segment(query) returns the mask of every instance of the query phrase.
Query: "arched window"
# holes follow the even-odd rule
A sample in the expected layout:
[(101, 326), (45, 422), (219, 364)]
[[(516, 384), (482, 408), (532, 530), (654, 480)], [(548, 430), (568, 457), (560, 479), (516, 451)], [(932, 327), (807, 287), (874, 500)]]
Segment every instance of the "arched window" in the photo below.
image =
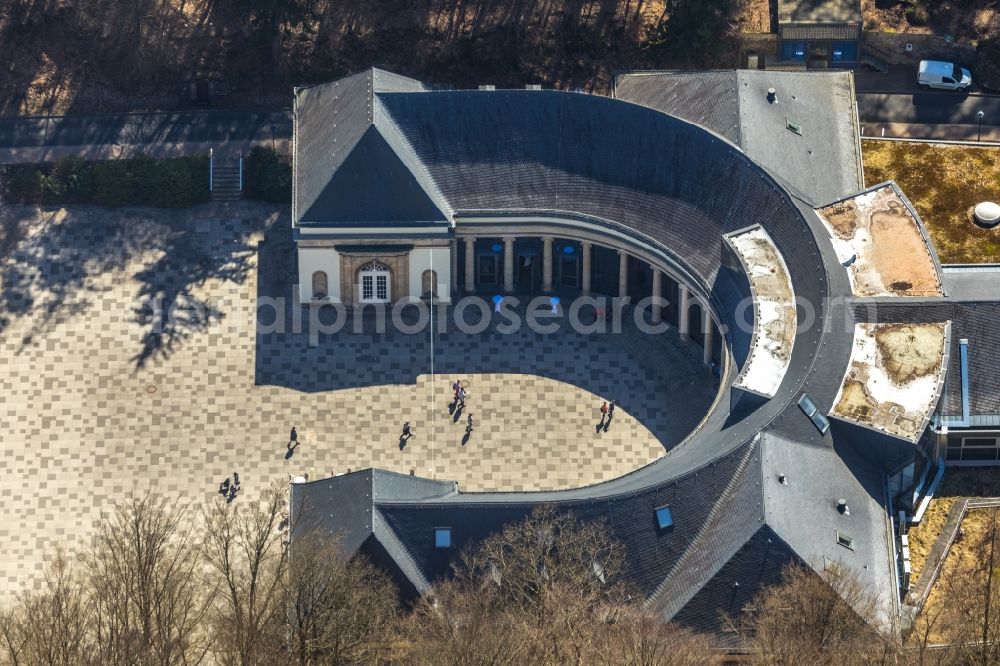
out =
[(326, 298), (328, 295), (328, 277), (326, 272), (322, 271), (317, 271), (312, 274), (312, 298)]
[(421, 294), (423, 298), (438, 297), (438, 280), (436, 271), (432, 270), (425, 270), (422, 274), (421, 283), (422, 281)]
[(360, 269), (358, 276), (358, 282), (360, 294), (360, 303), (385, 303), (390, 302), (391, 294), (390, 270), (385, 266), (377, 262), (371, 262)]

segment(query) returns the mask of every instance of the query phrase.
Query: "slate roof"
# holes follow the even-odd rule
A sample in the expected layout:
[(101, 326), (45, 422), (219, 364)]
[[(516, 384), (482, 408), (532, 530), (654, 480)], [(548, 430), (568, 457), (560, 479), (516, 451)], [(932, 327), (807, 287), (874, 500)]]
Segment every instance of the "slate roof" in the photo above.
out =
[[(719, 124), (716, 135), (661, 111), (613, 99), (555, 91), (427, 91), (416, 82), (384, 76), (376, 70), (340, 82), (335, 88), (298, 92), (297, 113), (318, 123), (314, 110), (302, 106), (314, 94), (331, 118), (353, 113), (339, 131), (304, 139), (297, 170), (324, 169), (326, 177), (299, 172), (295, 183), (305, 183), (314, 196), (310, 205), (322, 198), (332, 164), (343, 165), (350, 157), (335, 152), (377, 134), (390, 149), (376, 164), (404, 164), (427, 198), (400, 197), (406, 206), (426, 211), (427, 200), (449, 220), (461, 223), (467, 215), (530, 215), (554, 220), (583, 220), (605, 226), (622, 237), (662, 251), (709, 294), (738, 363), (749, 335), (739, 333), (733, 305), (746, 295), (737, 280), (721, 269), (722, 234), (760, 223), (783, 256), (803, 308), (789, 368), (774, 397), (754, 409), (733, 414), (727, 390), (689, 439), (673, 448), (661, 460), (614, 480), (572, 490), (534, 493), (460, 493), (451, 483), (420, 480), (373, 470), (292, 487), (293, 507), (319, 507), (295, 529), (321, 529), (331, 536), (340, 534), (344, 547), (371, 554), (394, 566), (399, 576), (419, 593), (446, 574), (460, 549), (524, 516), (538, 503), (555, 503), (584, 519), (603, 519), (627, 550), (627, 576), (665, 616), (705, 630), (721, 631), (719, 611), (745, 606), (762, 584), (777, 580), (783, 565), (798, 559), (820, 572), (832, 559), (861, 571), (866, 583), (882, 600), (886, 617), (895, 612), (894, 553), (882, 477), (915, 458), (916, 446), (888, 436), (837, 426), (822, 435), (796, 404), (807, 393), (823, 413), (830, 412), (851, 352), (854, 324), (863, 321), (953, 321), (953, 336), (969, 335), (974, 366), (983, 369), (976, 395), (1000, 396), (987, 371), (995, 328), (993, 304), (963, 303), (954, 299), (853, 299), (846, 271), (813, 207), (862, 189), (856, 152), (822, 147), (831, 164), (803, 157), (802, 146), (778, 147), (806, 178), (786, 170), (778, 161), (762, 166), (750, 158), (768, 145), (790, 143), (776, 114), (759, 100), (768, 72), (735, 75), (735, 106), (723, 99), (718, 110), (707, 105), (692, 111), (692, 120)], [(774, 83), (787, 107), (820, 110), (824, 98), (818, 93), (798, 107), (799, 86), (826, 93), (842, 113), (849, 77), (813, 78), (812, 73)], [(384, 220), (380, 202), (347, 202), (330, 196), (314, 219), (346, 219), (358, 215)], [(809, 143), (825, 132), (830, 141), (843, 141), (847, 125), (802, 125)], [(669, 503), (675, 520), (673, 531), (660, 532), (654, 523), (654, 508)], [(726, 134), (725, 115), (739, 108), (742, 152)], [(455, 549), (435, 549), (432, 530), (451, 526)], [(648, 98), (646, 103), (683, 105), (681, 89)], [(722, 90), (734, 82), (732, 72), (711, 75), (703, 85)], [(853, 551), (835, 543), (840, 526), (853, 538)], [(954, 356), (944, 401), (954, 400)], [(835, 499), (849, 501), (849, 518), (836, 513)], [(665, 89), (660, 85), (633, 88), (658, 95)], [(729, 368), (722, 385), (729, 386), (739, 368)], [(349, 87), (365, 102), (347, 102)], [(777, 473), (785, 473), (790, 483), (777, 484)]]
[(397, 226), (402, 222), (446, 222), (450, 212), (414, 157), (381, 112), (376, 95), (385, 90), (419, 92), (427, 89), (420, 82), (376, 69), (371, 69), (331, 83), (295, 89), (294, 106), (295, 134), (293, 158), (293, 220), (296, 225), (362, 223), (367, 226), (386, 224)]
[(952, 315), (952, 352), (941, 412), (947, 415), (962, 416), (962, 399), (959, 342), (963, 338), (968, 340), (968, 363), (970, 415), (1000, 415), (1000, 370), (997, 363), (1000, 358), (1000, 303), (962, 303), (955, 306)]
[(778, 23), (828, 23), (861, 22), (861, 5), (860, 0), (778, 0)]
[[(792, 191), (816, 206), (839, 199), (863, 189), (864, 183), (859, 148), (859, 134), (854, 107), (853, 76), (851, 72), (788, 72), (745, 70), (706, 72), (639, 72), (618, 74), (615, 84), (615, 97), (680, 117), (714, 131), (737, 145), (755, 162), (763, 166)], [(776, 89), (775, 102), (768, 101), (768, 88)], [(797, 123), (801, 134), (788, 129), (788, 122)]]

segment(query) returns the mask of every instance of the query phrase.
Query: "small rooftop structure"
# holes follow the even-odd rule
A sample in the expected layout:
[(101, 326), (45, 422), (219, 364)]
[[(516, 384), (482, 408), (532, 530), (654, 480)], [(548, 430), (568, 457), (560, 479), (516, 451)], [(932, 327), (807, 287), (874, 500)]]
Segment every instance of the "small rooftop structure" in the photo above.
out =
[(853, 346), (849, 364), (830, 415), (887, 433), (914, 442), (919, 439), (941, 395), (944, 383), (950, 322), (916, 324), (900, 323), (884, 324), (864, 323), (855, 325)]
[(775, 395), (789, 365), (796, 334), (796, 311), (793, 287), (784, 260), (766, 231), (758, 226), (727, 236), (727, 240), (738, 256), (748, 276), (753, 300), (756, 325), (749, 355), (734, 386), (770, 397)]
[(886, 296), (943, 296), (940, 270), (930, 248), (929, 241), (913, 210), (893, 184), (883, 184), (853, 197), (833, 203), (816, 211), (829, 231), (838, 259), (847, 268), (854, 295), (867, 297)]

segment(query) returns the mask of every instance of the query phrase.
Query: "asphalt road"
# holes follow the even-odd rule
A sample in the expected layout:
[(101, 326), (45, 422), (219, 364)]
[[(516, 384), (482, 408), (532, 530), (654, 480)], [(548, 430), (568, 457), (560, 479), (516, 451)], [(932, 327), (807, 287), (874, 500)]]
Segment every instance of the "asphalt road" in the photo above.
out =
[(907, 94), (861, 93), (857, 95), (859, 118), (862, 124), (898, 123), (911, 124), (951, 124), (978, 125), (977, 113), (980, 109), (984, 112), (983, 127), (1000, 126), (1000, 96), (973, 94), (958, 94), (934, 91), (921, 91)]

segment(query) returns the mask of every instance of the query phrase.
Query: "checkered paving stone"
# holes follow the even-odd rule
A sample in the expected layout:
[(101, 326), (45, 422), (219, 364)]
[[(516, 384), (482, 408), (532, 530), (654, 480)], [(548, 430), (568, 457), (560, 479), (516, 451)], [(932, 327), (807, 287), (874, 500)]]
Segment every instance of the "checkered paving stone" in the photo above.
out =
[[(111, 211), (86, 207), (58, 211), (11, 207), (0, 209), (0, 445), (5, 463), (0, 480), (0, 599), (36, 582), (44, 557), (59, 547), (71, 551), (85, 544), (102, 512), (130, 492), (151, 490), (195, 504), (218, 500), (218, 483), (238, 470), (247, 498), (269, 483), (306, 473), (313, 479), (372, 466), (457, 482), (463, 491), (558, 489), (610, 480), (656, 459), (693, 429), (712, 402), (717, 387), (697, 360), (701, 349), (683, 349), (670, 333), (653, 338), (636, 333), (587, 335), (566, 331), (544, 336), (527, 328), (505, 336), (492, 327), (478, 336), (451, 329), (419, 334), (342, 332), (316, 336), (292, 331), (292, 315), (285, 315), (286, 332), (270, 332), (257, 325), (256, 296), (287, 296), (294, 265), (287, 213), (242, 204), (177, 212), (143, 210)], [(152, 310), (142, 299), (180, 304), (171, 323), (156, 329)], [(457, 420), (453, 415), (451, 383), (459, 377), (469, 384), (467, 406)], [(601, 400), (615, 398), (621, 405), (608, 432), (597, 432)], [(300, 445), (289, 456), (286, 446), (291, 426), (297, 426)], [(414, 436), (400, 449), (401, 427), (409, 419)], [(473, 413), (476, 429), (463, 445), (466, 414)]]

